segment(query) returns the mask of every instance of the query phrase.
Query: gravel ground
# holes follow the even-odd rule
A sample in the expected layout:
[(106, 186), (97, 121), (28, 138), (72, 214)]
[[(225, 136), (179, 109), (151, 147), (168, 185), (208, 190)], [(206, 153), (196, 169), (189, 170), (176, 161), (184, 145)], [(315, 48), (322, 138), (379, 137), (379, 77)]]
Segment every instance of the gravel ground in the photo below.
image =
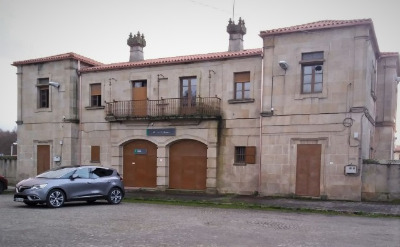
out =
[(59, 209), (49, 209), (44, 206), (28, 207), (23, 204), (13, 202), (12, 194), (1, 194), (0, 199), (0, 246), (31, 246), (178, 246), (325, 246), (400, 246), (400, 218), (377, 218), (350, 216), (335, 216), (300, 213), (276, 212), (252, 210), (211, 208), (148, 204), (142, 203), (122, 203), (118, 205), (109, 205), (104, 202), (98, 202), (93, 205), (88, 205), (84, 203), (70, 203)]

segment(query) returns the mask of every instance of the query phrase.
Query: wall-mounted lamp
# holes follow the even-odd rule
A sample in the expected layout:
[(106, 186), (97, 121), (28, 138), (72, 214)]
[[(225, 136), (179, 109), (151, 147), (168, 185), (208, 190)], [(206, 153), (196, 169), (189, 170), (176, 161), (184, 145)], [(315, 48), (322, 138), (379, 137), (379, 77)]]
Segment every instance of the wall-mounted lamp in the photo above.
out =
[(157, 76), (158, 82), (163, 79), (169, 79), (164, 76), (165, 75), (160, 74), (157, 74)]
[(49, 85), (50, 85), (54, 87), (59, 88), (60, 87), (60, 83), (56, 82), (51, 82), (50, 80)]
[(209, 78), (211, 78), (211, 74), (212, 72), (215, 76), (216, 72), (213, 70), (209, 70)]
[(279, 65), (282, 69), (286, 71), (287, 70), (289, 66), (287, 62), (285, 61), (279, 61)]

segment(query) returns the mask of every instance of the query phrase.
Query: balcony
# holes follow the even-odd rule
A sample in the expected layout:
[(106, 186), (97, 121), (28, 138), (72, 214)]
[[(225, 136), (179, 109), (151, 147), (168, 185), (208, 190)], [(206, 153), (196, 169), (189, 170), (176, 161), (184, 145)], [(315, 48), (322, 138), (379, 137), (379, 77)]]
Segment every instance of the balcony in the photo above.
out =
[(172, 98), (156, 100), (144, 100), (116, 101), (106, 103), (106, 120), (112, 122), (116, 121), (137, 120), (156, 120), (179, 119), (219, 119), (221, 116), (221, 111), (220, 107), (221, 99), (214, 97), (198, 97), (193, 99), (183, 98)]

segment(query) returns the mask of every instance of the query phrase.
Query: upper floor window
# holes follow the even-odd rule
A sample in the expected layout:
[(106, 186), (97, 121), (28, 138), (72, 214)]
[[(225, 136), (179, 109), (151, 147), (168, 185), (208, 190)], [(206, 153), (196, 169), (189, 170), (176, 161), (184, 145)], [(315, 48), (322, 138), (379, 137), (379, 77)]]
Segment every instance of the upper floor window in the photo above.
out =
[(302, 88), (301, 92), (304, 94), (313, 93), (321, 93), (323, 88), (323, 68), (324, 56), (323, 52), (313, 52), (309, 53), (302, 53), (302, 61), (300, 62), (302, 66)]
[(101, 106), (101, 84), (99, 83), (95, 84), (91, 84), (90, 87), (90, 106), (93, 107), (97, 107)]
[(237, 100), (251, 99), (250, 98), (250, 85), (251, 87), (250, 80), (250, 72), (241, 72), (239, 73), (235, 73), (234, 76), (234, 85), (235, 95), (234, 99)]
[(38, 80), (37, 88), (38, 90), (38, 108), (49, 108), (49, 78), (41, 78), (39, 79)]
[(195, 100), (197, 92), (197, 78), (195, 77), (184, 77), (186, 78), (181, 78), (180, 89), (180, 94), (181, 98), (186, 98), (190, 100)]

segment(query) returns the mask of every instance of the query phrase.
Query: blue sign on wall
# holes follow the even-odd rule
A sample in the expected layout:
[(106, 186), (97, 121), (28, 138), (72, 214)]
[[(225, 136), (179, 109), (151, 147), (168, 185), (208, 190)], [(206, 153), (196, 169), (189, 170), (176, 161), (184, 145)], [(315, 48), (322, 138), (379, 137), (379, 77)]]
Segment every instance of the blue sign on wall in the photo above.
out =
[(147, 154), (147, 149), (134, 149), (134, 154), (135, 154), (139, 155), (144, 154), (142, 155)]
[(147, 136), (175, 136), (176, 134), (176, 129), (174, 128), (163, 128), (161, 129), (147, 129)]

